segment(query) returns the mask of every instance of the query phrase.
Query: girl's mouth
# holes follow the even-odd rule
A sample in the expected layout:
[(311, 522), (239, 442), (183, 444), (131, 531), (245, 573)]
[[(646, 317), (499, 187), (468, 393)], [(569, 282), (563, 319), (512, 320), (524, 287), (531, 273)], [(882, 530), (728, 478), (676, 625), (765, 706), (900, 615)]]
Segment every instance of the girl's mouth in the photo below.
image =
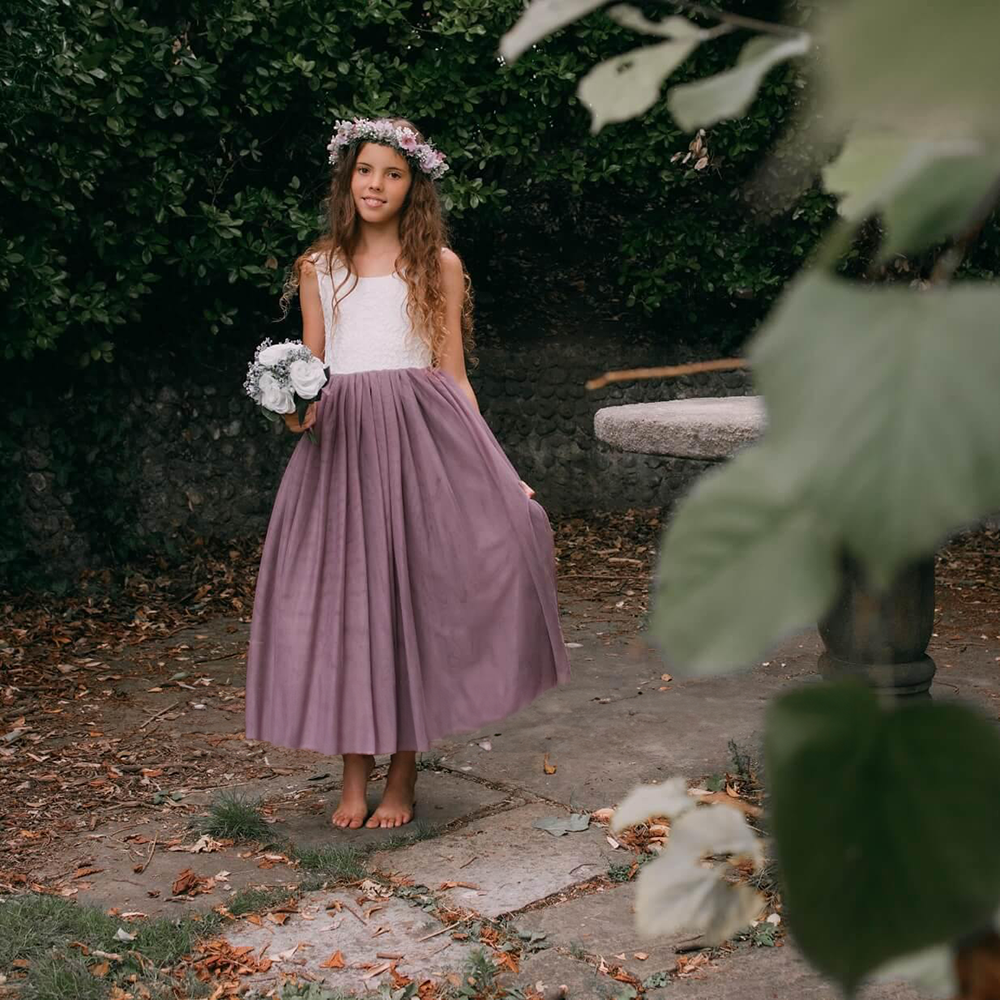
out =
[(369, 197), (365, 197), (363, 200), (365, 204), (372, 208), (380, 207), (386, 203), (381, 200)]

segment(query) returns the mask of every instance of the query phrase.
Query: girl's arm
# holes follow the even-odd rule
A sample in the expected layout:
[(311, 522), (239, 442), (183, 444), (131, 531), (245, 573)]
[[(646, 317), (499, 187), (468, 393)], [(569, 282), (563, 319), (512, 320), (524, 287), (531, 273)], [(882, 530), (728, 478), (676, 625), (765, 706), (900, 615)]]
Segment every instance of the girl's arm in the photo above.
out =
[(442, 269), (443, 289), (445, 296), (445, 318), (447, 334), (442, 350), (440, 368), (451, 374), (478, 413), (480, 407), (466, 373), (461, 324), (461, 314), (465, 291), (464, 272), (460, 258), (450, 249), (443, 249), (442, 254)]
[(316, 357), (325, 362), (325, 328), (317, 276), (314, 265), (308, 261), (304, 261), (300, 273), (300, 302), (303, 324), (303, 341)]
[[(324, 361), (325, 345), (325, 329), (317, 277), (314, 265), (308, 261), (303, 261), (300, 273), (299, 290), (300, 302), (303, 324), (303, 341), (315, 356)], [(316, 420), (316, 401), (308, 406), (301, 425), (295, 412), (283, 415), (286, 426), (295, 433), (301, 433), (311, 428)]]
[[(460, 260), (451, 250), (444, 249), (442, 256), (443, 283), (446, 300), (446, 324), (448, 332), (439, 366), (451, 375), (478, 412), (479, 405), (466, 373), (461, 328), (461, 313), (465, 290), (464, 270)], [(529, 498), (534, 497), (535, 491), (521, 480), (520, 485)]]

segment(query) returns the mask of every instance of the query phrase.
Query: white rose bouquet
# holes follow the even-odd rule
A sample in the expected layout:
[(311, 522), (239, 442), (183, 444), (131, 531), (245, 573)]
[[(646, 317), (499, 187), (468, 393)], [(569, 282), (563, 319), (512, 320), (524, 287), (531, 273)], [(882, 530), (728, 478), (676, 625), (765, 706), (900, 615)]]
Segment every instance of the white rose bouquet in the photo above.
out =
[[(308, 405), (317, 400), (329, 377), (329, 373), (325, 366), (302, 341), (286, 341), (274, 345), (268, 337), (256, 348), (254, 359), (249, 363), (244, 389), (253, 401), (258, 404), (267, 418), (275, 422), (281, 420), (284, 414), (296, 412), (299, 423), (303, 422)], [(314, 440), (313, 431), (308, 430), (309, 437)]]

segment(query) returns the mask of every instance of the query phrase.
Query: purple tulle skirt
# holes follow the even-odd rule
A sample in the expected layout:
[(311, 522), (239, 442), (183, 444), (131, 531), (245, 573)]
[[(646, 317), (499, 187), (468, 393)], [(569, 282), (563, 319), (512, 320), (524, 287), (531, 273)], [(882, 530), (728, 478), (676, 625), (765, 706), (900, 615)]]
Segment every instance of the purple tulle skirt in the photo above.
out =
[(317, 405), (316, 444), (303, 435), (293, 450), (276, 495), (257, 579), (247, 663), (246, 738), (331, 754), (425, 750), (434, 740), (503, 719), (570, 675), (558, 614), (553, 535), (544, 507), (524, 493), (517, 473), (488, 427), (451, 375), (439, 369), (412, 367), (332, 374)]

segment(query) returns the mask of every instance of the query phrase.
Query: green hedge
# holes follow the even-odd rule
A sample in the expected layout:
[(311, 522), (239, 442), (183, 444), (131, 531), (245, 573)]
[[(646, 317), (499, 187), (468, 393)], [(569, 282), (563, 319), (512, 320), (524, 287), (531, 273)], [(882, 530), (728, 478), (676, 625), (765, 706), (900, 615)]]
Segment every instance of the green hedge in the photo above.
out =
[[(498, 40), (524, 9), (522, 0), (186, 0), (126, 4), (123, 0), (23, 0), (0, 19), (0, 83), (6, 94), (0, 110), (0, 351), (10, 392), (0, 433), (0, 459), (8, 466), (26, 422), (58, 397), (58, 456), (66, 481), (94, 478), (93, 545), (116, 560), (128, 554), (129, 502), (110, 471), (128, 436), (108, 362), (130, 358), (134, 378), (147, 351), (247, 354), (275, 317), (285, 269), (315, 234), (328, 175), (325, 147), (335, 118), (393, 110), (413, 118), (449, 156), (452, 168), (441, 187), (457, 240), (479, 287), (506, 280), (515, 247), (543, 239), (553, 253), (591, 254), (590, 269), (613, 287), (637, 319), (671, 337), (708, 339), (721, 350), (741, 341), (813, 244), (832, 208), (826, 197), (812, 192), (795, 207), (762, 227), (740, 194), (792, 113), (798, 92), (795, 66), (774, 69), (748, 117), (710, 130), (706, 170), (670, 160), (689, 144), (660, 104), (640, 119), (589, 133), (589, 114), (574, 97), (578, 79), (595, 63), (646, 41), (597, 12), (507, 67), (497, 57)], [(731, 63), (742, 39), (736, 35), (700, 49), (680, 78), (701, 76)], [(0, 518), (0, 577), (19, 563), (16, 517)], [(6, 477), (0, 488), (0, 515), (18, 508), (19, 477)], [(728, 7), (758, 16), (777, 17), (777, 5), (763, 0), (734, 0)], [(653, 17), (673, 12), (670, 4), (641, 5)], [(543, 296), (547, 278), (543, 267), (530, 279)]]
[[(590, 66), (643, 40), (599, 13), (548, 41), (510, 68), (499, 64), (497, 39), (517, 19), (522, 0), (446, 0), (422, 4), (390, 0), (275, 0), (126, 4), (121, 0), (27, 0), (4, 24), (10, 90), (0, 152), (0, 286), (5, 293), (0, 345), (4, 358), (32, 359), (52, 351), (75, 364), (110, 358), (122, 337), (200, 337), (271, 310), (287, 264), (314, 233), (327, 171), (324, 148), (335, 117), (397, 109), (425, 127), (452, 160), (443, 195), (464, 243), (488, 245), (492, 229), (518, 227), (540, 190), (585, 210), (589, 202), (616, 235), (619, 253), (606, 266), (624, 284), (627, 301), (645, 312), (684, 315), (691, 323), (719, 325), (712, 308), (773, 293), (812, 244), (829, 203), (818, 197), (778, 225), (761, 229), (736, 196), (793, 105), (795, 67), (776, 69), (749, 117), (711, 130), (711, 166), (700, 172), (668, 160), (688, 144), (661, 106), (642, 118), (589, 136), (589, 115), (574, 97), (576, 82)], [(699, 51), (687, 72), (702, 76), (733, 58), (738, 37)], [(734, 4), (755, 11), (775, 6), (759, 2)]]

